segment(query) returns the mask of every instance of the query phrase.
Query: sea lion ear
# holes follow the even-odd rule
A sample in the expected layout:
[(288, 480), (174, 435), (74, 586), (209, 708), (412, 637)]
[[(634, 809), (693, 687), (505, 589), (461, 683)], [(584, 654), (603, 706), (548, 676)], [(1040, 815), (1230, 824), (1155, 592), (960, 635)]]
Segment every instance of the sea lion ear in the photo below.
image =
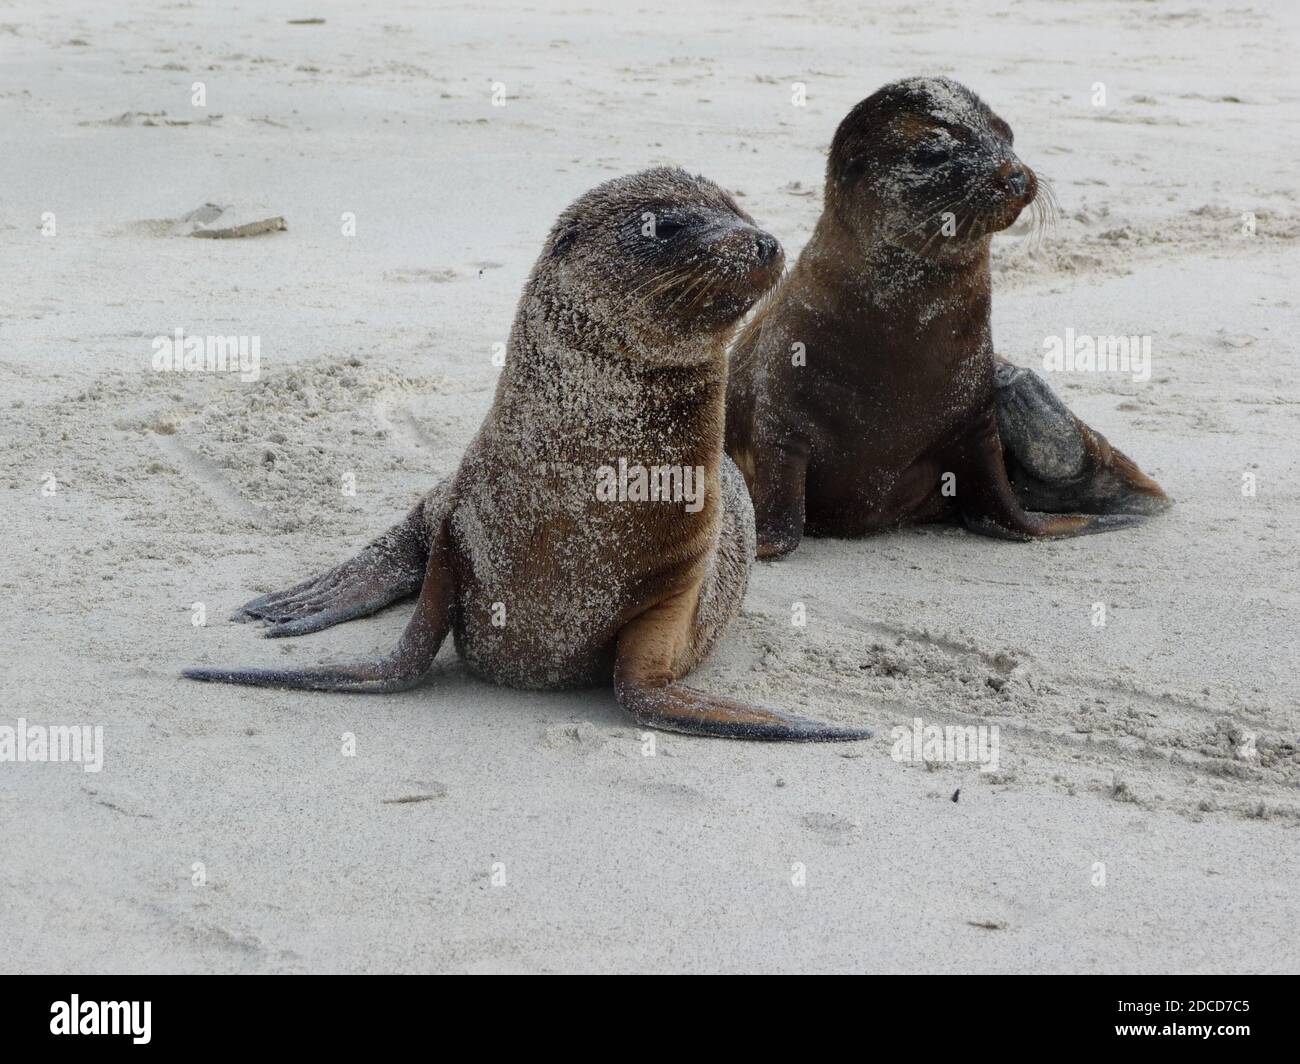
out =
[(550, 254), (552, 258), (561, 259), (565, 257), (577, 239), (579, 231), (578, 225), (571, 225), (560, 231), (553, 242)]

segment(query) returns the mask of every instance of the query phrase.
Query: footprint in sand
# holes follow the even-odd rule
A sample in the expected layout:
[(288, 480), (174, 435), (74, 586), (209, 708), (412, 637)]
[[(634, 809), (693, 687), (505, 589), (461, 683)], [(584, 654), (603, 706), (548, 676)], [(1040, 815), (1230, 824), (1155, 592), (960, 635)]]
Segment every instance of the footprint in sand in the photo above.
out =
[(850, 844), (862, 835), (863, 825), (855, 819), (839, 813), (814, 812), (805, 814), (802, 818), (802, 824), (829, 845), (841, 846)]

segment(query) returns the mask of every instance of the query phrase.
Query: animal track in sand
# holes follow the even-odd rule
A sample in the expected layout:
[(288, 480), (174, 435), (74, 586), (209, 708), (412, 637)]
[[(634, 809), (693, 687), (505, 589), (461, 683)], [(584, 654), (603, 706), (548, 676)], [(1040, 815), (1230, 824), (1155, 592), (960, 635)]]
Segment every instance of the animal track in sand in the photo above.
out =
[(455, 269), (447, 267), (436, 269), (413, 268), (390, 270), (385, 272), (383, 276), (386, 281), (401, 283), (447, 283), (458, 279), (460, 275)]
[[(761, 680), (764, 700), (786, 702), (797, 694), (810, 702), (812, 712), (874, 726), (887, 744), (893, 727), (910, 727), (915, 716), (929, 724), (998, 725), (1003, 772), (978, 777), (982, 784), (1044, 784), (1113, 798), (1115, 771), (1126, 774), (1125, 799), (1148, 808), (1165, 808), (1196, 820), (1210, 812), (1257, 818), (1262, 815), (1300, 822), (1300, 755), (1284, 715), (1265, 706), (1221, 705), (1187, 694), (1147, 691), (1067, 668), (1049, 673), (1022, 648), (991, 649), (909, 628), (880, 624), (843, 610), (818, 609), (818, 626), (793, 639), (777, 634), (770, 617), (744, 613), (728, 637), (750, 646), (749, 666)], [(728, 678), (737, 689), (754, 679), (734, 672)], [(975, 765), (950, 766), (975, 772)]]
[(229, 515), (259, 525), (264, 524), (268, 515), (265, 509), (244, 499), (213, 463), (190, 448), (175, 435), (154, 434), (153, 440), (164, 456), (180, 471), (188, 475), (208, 497)]
[(220, 114), (212, 114), (199, 119), (188, 119), (172, 118), (164, 111), (148, 113), (129, 111), (110, 118), (99, 120), (84, 120), (77, 124), (81, 126), (140, 127), (164, 127), (209, 126), (218, 124), (224, 117)]
[(425, 451), (437, 453), (440, 449), (436, 441), (430, 438), (415, 418), (409, 407), (388, 397), (381, 397), (375, 400), (372, 408), (375, 420), (381, 430), (385, 432), (391, 440), (409, 450), (418, 452)]

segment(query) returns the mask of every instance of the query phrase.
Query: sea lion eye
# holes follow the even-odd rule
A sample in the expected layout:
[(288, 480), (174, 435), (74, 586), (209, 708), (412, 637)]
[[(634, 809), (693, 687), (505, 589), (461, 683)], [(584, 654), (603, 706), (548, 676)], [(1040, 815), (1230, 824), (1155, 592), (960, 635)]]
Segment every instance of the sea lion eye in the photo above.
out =
[(949, 160), (951, 154), (949, 148), (943, 144), (931, 142), (920, 146), (913, 153), (913, 160), (918, 164), (924, 166), (938, 166)]
[(551, 256), (558, 259), (563, 258), (568, 252), (577, 239), (579, 231), (575, 225), (564, 230), (555, 239), (551, 251)]
[(671, 239), (679, 234), (686, 226), (682, 220), (671, 218), (662, 218), (655, 221), (654, 235), (661, 240)]

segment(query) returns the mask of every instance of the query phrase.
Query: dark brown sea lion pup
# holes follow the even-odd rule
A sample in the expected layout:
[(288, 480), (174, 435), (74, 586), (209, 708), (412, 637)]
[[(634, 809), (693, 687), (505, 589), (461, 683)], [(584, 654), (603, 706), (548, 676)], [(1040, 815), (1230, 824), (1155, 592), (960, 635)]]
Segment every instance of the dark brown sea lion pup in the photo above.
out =
[(738, 320), (779, 277), (784, 260), (780, 245), (713, 183), (674, 169), (657, 169), (607, 182), (578, 199), (556, 222), (522, 294), (493, 406), (459, 467), (401, 523), (341, 566), (286, 591), (254, 599), (236, 617), (267, 621), (271, 636), (302, 634), (368, 614), (418, 591), (416, 609), (395, 651), (372, 660), (302, 669), (193, 668), (184, 675), (200, 680), (330, 691), (387, 692), (412, 688), (426, 675), (448, 631), (471, 670), (490, 681), (521, 688), (558, 689), (611, 682), (621, 703), (644, 725), (692, 734), (754, 739), (841, 740), (870, 737), (865, 729), (840, 728), (698, 692), (678, 682), (703, 658), (740, 607), (755, 546), (752, 511), (740, 474), (722, 452), (727, 344)]
[(834, 135), (827, 168), (824, 211), (796, 266), (742, 332), (732, 353), (725, 446), (744, 474), (755, 504), (760, 557), (793, 551), (804, 533), (853, 536), (905, 522), (961, 518), (972, 531), (1015, 539), (1078, 535), (1128, 526), (1169, 505), (1163, 490), (1097, 433), (1072, 416), (1036, 374), (998, 363), (990, 330), (991, 235), (1011, 225), (1040, 192), (1037, 176), (1013, 153), (1011, 129), (971, 91), (946, 78), (916, 78), (889, 84), (853, 108)]

